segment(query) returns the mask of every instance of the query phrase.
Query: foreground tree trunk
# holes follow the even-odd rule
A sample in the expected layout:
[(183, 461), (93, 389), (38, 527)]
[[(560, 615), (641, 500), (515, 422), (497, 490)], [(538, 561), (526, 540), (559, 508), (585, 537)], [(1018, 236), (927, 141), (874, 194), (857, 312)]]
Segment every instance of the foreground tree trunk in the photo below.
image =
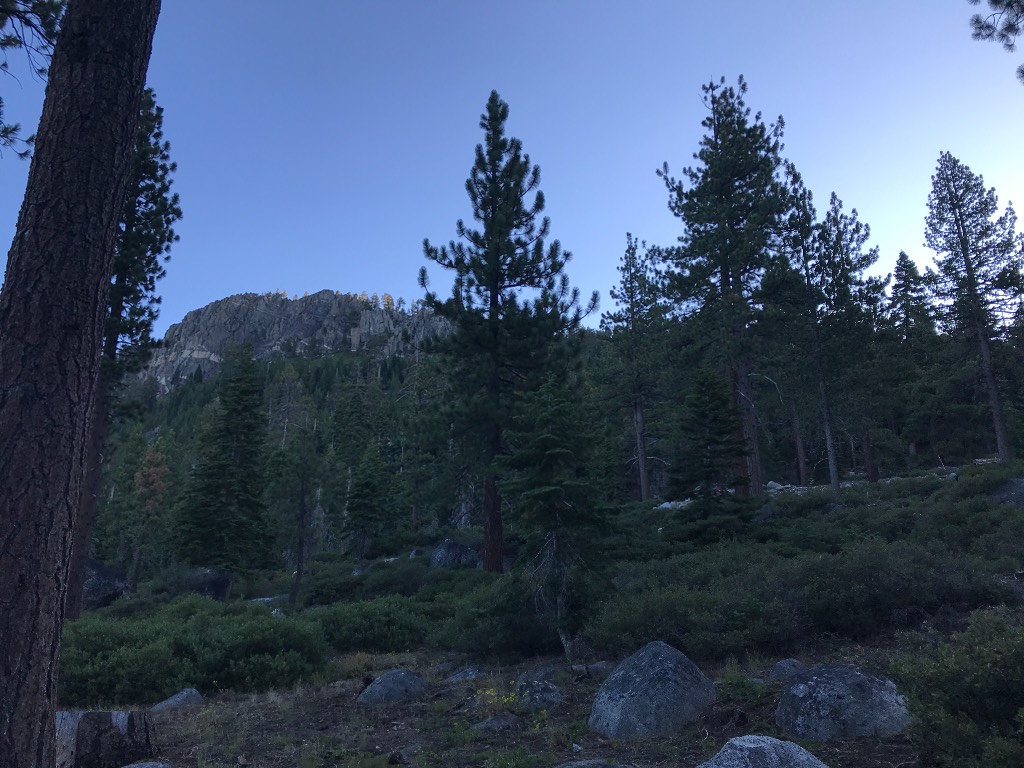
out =
[(111, 275), (117, 220), (125, 194), (146, 71), (160, 5), (159, 0), (70, 0), (53, 58), (26, 193), (9, 256), (5, 283), (0, 299), (0, 764), (6, 768), (51, 768), (54, 764), (56, 674), (76, 505), (79, 501), (95, 405), (107, 288)]

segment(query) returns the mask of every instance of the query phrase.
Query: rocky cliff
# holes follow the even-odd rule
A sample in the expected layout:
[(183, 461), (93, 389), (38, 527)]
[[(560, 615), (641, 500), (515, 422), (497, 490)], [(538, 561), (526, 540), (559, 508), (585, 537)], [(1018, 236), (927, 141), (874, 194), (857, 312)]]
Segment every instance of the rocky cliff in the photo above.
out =
[(443, 321), (421, 308), (410, 312), (373, 306), (356, 295), (324, 290), (295, 300), (279, 294), (237, 294), (189, 312), (180, 323), (171, 326), (142, 375), (156, 379), (162, 391), (167, 392), (175, 381), (201, 371), (205, 377), (217, 371), (227, 347), (238, 344), (250, 344), (257, 359), (267, 359), (280, 352), (325, 354), (346, 351), (352, 352), (371, 348), (383, 357), (409, 354), (425, 339), (444, 329)]

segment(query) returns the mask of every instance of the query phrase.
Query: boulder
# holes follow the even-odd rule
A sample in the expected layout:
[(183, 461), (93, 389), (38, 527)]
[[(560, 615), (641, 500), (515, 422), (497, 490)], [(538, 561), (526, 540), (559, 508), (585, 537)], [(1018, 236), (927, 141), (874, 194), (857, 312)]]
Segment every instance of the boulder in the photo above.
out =
[(144, 761), (140, 762), (136, 762), (126, 766), (122, 768), (173, 768), (170, 764), (162, 761)]
[(823, 741), (846, 737), (889, 737), (904, 732), (911, 722), (904, 695), (900, 695), (893, 681), (865, 673), (853, 665), (837, 664), (820, 667), (795, 682), (781, 698), (776, 711), (776, 722), (790, 737)]
[(518, 683), (516, 691), (516, 708), (521, 711), (531, 712), (551, 709), (560, 704), (562, 697), (561, 689), (557, 685), (545, 680), (529, 680)]
[(1024, 479), (1018, 478), (1014, 478), (1006, 481), (992, 492), (992, 497), (1001, 502), (1024, 506)]
[(149, 713), (145, 711), (76, 711), (60, 710), (56, 717), (56, 768), (120, 768), (133, 762), (156, 758), (157, 752)]
[(775, 663), (767, 675), (768, 679), (774, 682), (789, 685), (793, 683), (799, 678), (807, 674), (808, 670), (799, 660), (788, 658), (779, 661)]
[(422, 678), (409, 670), (398, 669), (384, 673), (367, 686), (357, 698), (357, 703), (365, 705), (377, 705), (402, 702), (417, 698), (423, 695), (426, 690), (426, 685)]
[(230, 595), (233, 582), (233, 575), (229, 572), (206, 567), (191, 568), (190, 578), (192, 583), (192, 590), (199, 594), (221, 602), (226, 601)]
[(463, 567), (476, 568), (480, 566), (482, 561), (479, 553), (476, 548), (451, 539), (445, 539), (432, 550), (430, 563), (432, 567)]
[(590, 729), (608, 738), (631, 739), (672, 734), (685, 724), (695, 721), (699, 715), (714, 699), (714, 685), (684, 654), (661, 641), (653, 641), (617, 666), (601, 686), (594, 702), (588, 724)]
[(473, 681), (486, 677), (488, 673), (484, 670), (475, 666), (468, 666), (444, 679), (448, 684)]
[(760, 735), (749, 735), (730, 739), (726, 744), (712, 759), (701, 764), (696, 768), (829, 768), (825, 764), (797, 744)]
[(519, 717), (511, 713), (506, 712), (502, 712), (484, 720), (471, 726), (472, 729), (480, 732), (497, 733), (518, 729), (522, 727), (523, 723)]
[(615, 761), (598, 758), (596, 759), (588, 759), (563, 763), (559, 764), (556, 768), (630, 768)]
[(194, 688), (186, 688), (166, 699), (151, 707), (149, 711), (156, 712), (202, 706), (205, 702), (204, 697)]
[(579, 678), (592, 678), (600, 680), (604, 680), (614, 669), (615, 665), (607, 661), (598, 661), (590, 664), (574, 664), (571, 668), (573, 675)]
[(116, 568), (91, 558), (86, 561), (83, 589), (83, 598), (82, 607), (86, 610), (93, 610), (107, 606), (127, 592), (128, 587), (127, 580), (123, 572)]

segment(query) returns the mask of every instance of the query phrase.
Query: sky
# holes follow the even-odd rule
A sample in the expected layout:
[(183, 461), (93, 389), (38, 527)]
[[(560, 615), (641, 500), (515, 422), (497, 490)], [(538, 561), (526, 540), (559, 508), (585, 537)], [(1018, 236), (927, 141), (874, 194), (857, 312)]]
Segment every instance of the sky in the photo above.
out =
[[(285, 290), (293, 296), (325, 289), (419, 299), (424, 237), (439, 246), (455, 237), (455, 221), (472, 217), (464, 185), (483, 134), (477, 124), (492, 88), (511, 106), (507, 130), (540, 167), (552, 236), (574, 255), (566, 271), (584, 296), (597, 289), (605, 312), (628, 232), (652, 245), (674, 245), (681, 231), (656, 170), (667, 161), (674, 176), (691, 164), (703, 131), (702, 83), (746, 77), (748, 105), (768, 121), (785, 117), (784, 155), (800, 170), (821, 214), (832, 190), (869, 225), (881, 255), (875, 272), (887, 274), (903, 249), (924, 268), (933, 256), (922, 244), (929, 183), (941, 151), (949, 151), (995, 187), (1001, 203), (1024, 203), (1024, 88), (1014, 76), (1024, 54), (970, 39), (969, 18), (977, 9), (964, 0), (733, 0), (516, 0), (304, 0), (290, 5), (262, 0), (164, 0), (147, 80), (165, 111), (164, 131), (178, 168), (174, 178), (184, 215), (160, 291), (163, 300), (158, 336), (190, 310), (235, 293)], [(0, 77), (6, 119), (31, 131), (41, 110), (44, 84), (11, 57), (12, 75)], [(29, 165), (7, 151), (0, 160), (0, 242), (11, 243)], [(430, 286), (443, 296), (450, 292), (451, 277), (435, 267)]]

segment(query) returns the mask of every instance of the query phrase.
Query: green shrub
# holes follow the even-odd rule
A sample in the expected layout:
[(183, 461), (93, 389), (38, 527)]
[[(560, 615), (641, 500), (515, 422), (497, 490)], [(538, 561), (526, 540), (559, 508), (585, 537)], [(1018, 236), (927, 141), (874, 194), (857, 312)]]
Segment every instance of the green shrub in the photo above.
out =
[(188, 686), (207, 692), (224, 689), (259, 690), (290, 685), (313, 676), (324, 659), (327, 649), (318, 625), (272, 616), (266, 607), (239, 603), (225, 605), (192, 595), (166, 605), (147, 617), (112, 618), (92, 613), (65, 626), (60, 675), (60, 697), (62, 706), (91, 706), (97, 704), (150, 704)]
[(618, 655), (629, 653), (654, 640), (661, 640), (698, 659), (723, 659), (730, 656), (742, 656), (754, 651), (783, 651), (796, 640), (800, 627), (785, 605), (776, 601), (764, 602), (756, 597), (726, 589), (705, 590), (679, 585), (665, 585), (638, 593), (620, 594), (606, 603), (586, 626), (586, 635), (596, 649)]
[(414, 648), (423, 644), (428, 628), (428, 623), (419, 606), (409, 598), (398, 596), (391, 596), (353, 603), (340, 603), (329, 607), (310, 611), (307, 618), (318, 625), (330, 646), (337, 651), (397, 652)]
[(798, 580), (803, 584), (803, 606), (813, 625), (822, 631), (837, 633), (847, 637), (862, 638), (886, 629), (911, 627), (941, 607), (956, 606), (969, 609), (1009, 599), (1011, 595), (990, 579), (974, 574), (956, 557), (943, 551), (930, 551), (917, 544), (905, 542), (888, 543), (874, 537), (853, 545), (837, 555), (803, 558), (795, 565), (799, 570)]
[(953, 768), (1018, 768), (1024, 764), (1024, 631), (1018, 615), (1006, 609), (992, 609), (972, 613), (969, 628), (935, 649), (905, 656), (894, 667), (895, 676), (910, 696), (910, 709), (915, 718), (912, 731), (924, 764)]
[(436, 618), (431, 627), (429, 638), (433, 645), (482, 657), (496, 657), (509, 660), (557, 652), (561, 650), (553, 613), (538, 605), (534, 590), (522, 577), (513, 573), (506, 575), (484, 574), (474, 589), (461, 595), (438, 596), (429, 609)]

